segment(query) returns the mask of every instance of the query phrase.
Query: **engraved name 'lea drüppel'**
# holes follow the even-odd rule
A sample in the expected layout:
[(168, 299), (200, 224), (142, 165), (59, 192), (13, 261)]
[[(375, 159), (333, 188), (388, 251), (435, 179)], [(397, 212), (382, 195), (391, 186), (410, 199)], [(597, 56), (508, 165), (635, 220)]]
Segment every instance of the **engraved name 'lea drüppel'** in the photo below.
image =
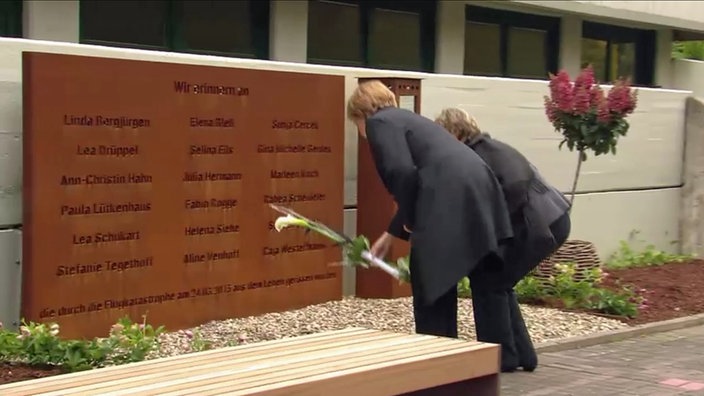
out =
[(109, 156), (122, 157), (135, 156), (139, 155), (139, 146), (137, 145), (118, 146), (114, 145), (108, 145), (86, 146), (77, 145), (76, 150), (76, 155), (89, 156)]

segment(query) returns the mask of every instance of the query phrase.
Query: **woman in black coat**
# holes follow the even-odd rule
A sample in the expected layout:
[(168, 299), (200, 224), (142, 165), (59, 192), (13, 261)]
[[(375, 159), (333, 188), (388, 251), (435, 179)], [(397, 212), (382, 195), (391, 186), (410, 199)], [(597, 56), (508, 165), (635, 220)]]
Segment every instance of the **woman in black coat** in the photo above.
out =
[(569, 234), (571, 226), (569, 215), (570, 204), (562, 193), (545, 182), (531, 163), (516, 149), (481, 132), (475, 120), (460, 108), (444, 109), (436, 121), (480, 156), (493, 171), (502, 187), (510, 215), (514, 238), (507, 244), (502, 256), (504, 265), (500, 271), (484, 265), (477, 266), (470, 275), (475, 323), (478, 341), (502, 344), (502, 371), (513, 371), (518, 367), (531, 372), (537, 367), (537, 356), (524, 321), (513, 289), (517, 283), (564, 243)]
[(490, 169), (470, 148), (458, 141), (433, 121), (409, 111), (397, 108), (395, 95), (379, 81), (370, 81), (359, 85), (348, 100), (347, 115), (356, 125), (361, 136), (367, 139), (379, 175), (388, 192), (394, 197), (398, 208), (386, 232), (373, 245), (371, 253), (378, 257), (386, 256), (393, 237), (409, 240), (411, 245), (410, 265), (416, 333), (457, 338), (457, 283), (482, 262), (498, 256), (501, 245), (512, 237), (512, 230), (501, 187)]

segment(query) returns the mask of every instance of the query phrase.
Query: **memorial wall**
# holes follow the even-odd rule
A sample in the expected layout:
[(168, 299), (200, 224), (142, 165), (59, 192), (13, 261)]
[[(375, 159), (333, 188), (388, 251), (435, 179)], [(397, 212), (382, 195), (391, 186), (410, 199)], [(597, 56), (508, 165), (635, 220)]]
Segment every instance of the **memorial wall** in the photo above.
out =
[(34, 321), (56, 321), (66, 337), (104, 336), (113, 322), (125, 315), (173, 330), (214, 320), (290, 309), (341, 298), (341, 291), (340, 250), (323, 238), (297, 231), (278, 233), (272, 227), (277, 214), (268, 206), (271, 202), (286, 206), (342, 230), (343, 199), (344, 77), (336, 76), (253, 70), (27, 52), (23, 56), (24, 124), (24, 209), (22, 317)]

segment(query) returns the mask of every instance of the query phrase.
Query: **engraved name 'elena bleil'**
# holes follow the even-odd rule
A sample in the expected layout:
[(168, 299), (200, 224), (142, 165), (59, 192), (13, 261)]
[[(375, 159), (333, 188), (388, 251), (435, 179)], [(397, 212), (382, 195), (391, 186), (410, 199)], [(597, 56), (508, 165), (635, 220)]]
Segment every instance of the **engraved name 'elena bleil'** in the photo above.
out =
[(220, 261), (226, 260), (237, 259), (240, 257), (240, 253), (239, 249), (230, 250), (217, 252), (191, 253), (186, 253), (183, 258), (183, 263), (187, 264)]
[(185, 172), (182, 182), (187, 182), (224, 181), (238, 181), (242, 179), (242, 173), (230, 173), (208, 172)]
[(211, 118), (189, 117), (189, 126), (193, 128), (233, 128), (235, 123), (233, 118), (223, 118), (221, 117)]
[(331, 146), (323, 145), (264, 145), (261, 144), (257, 146), (257, 153), (331, 153), (332, 151)]
[(60, 205), (60, 215), (65, 216), (87, 215), (100, 214), (129, 213), (149, 212), (152, 208), (151, 202), (130, 202), (115, 204), (116, 203), (98, 202), (94, 203), (73, 205)]
[(200, 200), (192, 199), (188, 199), (184, 201), (185, 209), (189, 210), (204, 209), (215, 208), (225, 210), (234, 209), (238, 204), (238, 200), (232, 198), (226, 199), (222, 199), (213, 198), (209, 199)]
[(227, 145), (191, 145), (189, 149), (190, 155), (226, 155), (233, 154), (235, 150), (233, 146)]
[(119, 231), (117, 232), (99, 232), (91, 234), (79, 235), (81, 234), (73, 234), (72, 240), (74, 245), (83, 245), (105, 243), (115, 242), (134, 241), (140, 240), (141, 236), (140, 231)]
[(152, 183), (153, 179), (152, 175), (141, 173), (127, 173), (125, 174), (116, 174), (106, 175), (90, 174), (82, 176), (75, 176), (61, 175), (60, 186), (77, 185), (102, 185), (125, 184), (135, 184)]
[(121, 272), (134, 269), (138, 269), (152, 267), (154, 259), (151, 255), (147, 257), (130, 259), (126, 260), (108, 260), (86, 264), (78, 264), (65, 266), (63, 265), (57, 267), (56, 275), (58, 276), (83, 275), (108, 271), (117, 272)]
[(63, 117), (63, 124), (66, 126), (93, 127), (106, 127), (118, 129), (129, 128), (133, 129), (142, 128), (149, 128), (151, 125), (151, 119), (122, 116), (117, 116), (97, 115), (93, 116), (87, 115), (83, 115), (65, 114)]
[(139, 155), (139, 146), (137, 145), (120, 146), (110, 145), (85, 146), (77, 145), (76, 150), (76, 155), (87, 156), (102, 156), (127, 157)]
[(308, 121), (296, 120), (288, 121), (276, 120), (272, 120), (272, 129), (277, 130), (318, 130), (319, 128), (318, 122), (314, 121)]

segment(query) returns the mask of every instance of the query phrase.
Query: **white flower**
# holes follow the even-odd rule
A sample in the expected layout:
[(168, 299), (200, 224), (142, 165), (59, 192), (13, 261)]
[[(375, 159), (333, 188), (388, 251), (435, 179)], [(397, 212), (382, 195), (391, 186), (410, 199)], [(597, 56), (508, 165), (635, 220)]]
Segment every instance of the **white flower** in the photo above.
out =
[(307, 227), (308, 223), (304, 220), (300, 219), (290, 215), (278, 217), (274, 223), (274, 227), (278, 233), (285, 228), (294, 226), (303, 227)]

